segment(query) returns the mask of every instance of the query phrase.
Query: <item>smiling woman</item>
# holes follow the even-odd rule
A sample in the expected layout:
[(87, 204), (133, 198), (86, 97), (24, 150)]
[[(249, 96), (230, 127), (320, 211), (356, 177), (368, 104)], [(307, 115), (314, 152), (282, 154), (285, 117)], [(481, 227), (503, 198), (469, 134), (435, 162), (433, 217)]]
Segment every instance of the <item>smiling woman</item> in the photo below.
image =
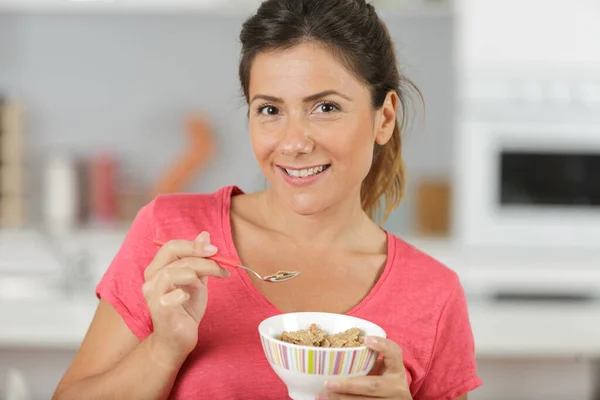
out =
[[(401, 160), (401, 153), (394, 145), (384, 147), (395, 133), (400, 144), (400, 131), (395, 127), (398, 93), (392, 89), (384, 96), (384, 103), (374, 108), (370, 87), (354, 77), (354, 73), (335, 58), (327, 47), (319, 42), (309, 41), (287, 48), (261, 52), (253, 57), (253, 65), (249, 78), (245, 78), (242, 60), (242, 82), (247, 81), (250, 112), (250, 133), (255, 154), (263, 172), (282, 201), (298, 214), (309, 215), (323, 211), (333, 203), (338, 203), (350, 193), (360, 198), (361, 186), (365, 186), (362, 197), (364, 209), (374, 215), (378, 205), (367, 195), (375, 192), (378, 201), (382, 193), (395, 191), (390, 196), (400, 199), (404, 187), (403, 164), (397, 163), (381, 175), (381, 166), (373, 166), (375, 145), (390, 152), (397, 151), (392, 160)], [(364, 181), (372, 168), (375, 179)], [(386, 206), (391, 210), (396, 206), (392, 202)], [(397, 185), (390, 185), (396, 179)], [(389, 182), (382, 181), (385, 176)]]
[[(379, 226), (401, 200), (405, 187), (400, 131), (409, 116), (411, 94), (419, 91), (398, 71), (393, 42), (373, 7), (362, 0), (265, 0), (254, 15), (244, 23), (240, 37), (242, 44), (239, 78), (248, 104), (249, 132), (254, 154), (271, 188), (252, 194), (230, 186), (210, 194), (160, 195), (140, 211), (123, 244), (97, 288), (99, 308), (77, 356), (56, 391), (55, 399), (104, 398), (185, 399), (191, 398), (260, 400), (288, 398), (287, 388), (269, 366), (257, 330), (263, 320), (282, 313), (310, 311), (344, 314), (364, 319), (383, 328), (387, 337), (364, 337), (364, 344), (383, 356), (371, 376), (327, 381), (318, 398), (341, 399), (365, 398), (439, 400), (463, 398), (482, 383), (477, 376), (473, 341), (464, 292), (457, 274)], [(283, 283), (268, 284), (239, 268), (228, 270), (211, 259), (216, 254), (235, 259), (264, 276), (279, 270), (299, 271), (300, 275)], [(157, 251), (153, 243), (156, 238), (170, 239)]]
[[(347, 137), (342, 145), (358, 133), (363, 142), (351, 142), (362, 153), (356, 161), (356, 170), (362, 170), (362, 175), (356, 175), (357, 182), (350, 182), (361, 189), (360, 196), (363, 209), (372, 218), (381, 217), (380, 222), (384, 222), (399, 204), (405, 190), (405, 167), (402, 159), (401, 132), (409, 117), (412, 95), (420, 95), (418, 89), (397, 70), (394, 47), (383, 24), (376, 30), (373, 25), (359, 28), (363, 40), (347, 40), (342, 31), (328, 30), (327, 21), (315, 21), (310, 32), (302, 32), (303, 25), (290, 26), (280, 25), (267, 26), (270, 31), (264, 31), (262, 36), (255, 36), (263, 27), (252, 25), (250, 20), (241, 38), (247, 43), (241, 60), (239, 72), (244, 93), (250, 105), (251, 133), (283, 131), (280, 127), (285, 124), (284, 129), (304, 129), (321, 139), (320, 132), (326, 131), (329, 142), (339, 141), (339, 133), (343, 132)], [(349, 11), (358, 27), (362, 15), (352, 15), (356, 1), (337, 6), (339, 12)], [(277, 17), (285, 18), (284, 11), (263, 7), (264, 17), (276, 21)], [(321, 4), (306, 12), (317, 18), (322, 18), (325, 5)], [(374, 59), (389, 59), (387, 64), (365, 61), (364, 56), (371, 54)], [(397, 107), (400, 106), (400, 124), (396, 121)], [(266, 14), (270, 11), (281, 11), (280, 15)], [(365, 5), (366, 10), (374, 10), (371, 5)], [(363, 134), (370, 131), (374, 134), (370, 137)], [(314, 88), (317, 92), (309, 93), (308, 88)], [(371, 18), (379, 19), (373, 11)], [(306, 168), (302, 165), (291, 170)], [(295, 30), (294, 35), (284, 36)], [(327, 167), (331, 164), (316, 164)], [(298, 86), (289, 85), (294, 81)], [(310, 126), (301, 124), (312, 122)]]

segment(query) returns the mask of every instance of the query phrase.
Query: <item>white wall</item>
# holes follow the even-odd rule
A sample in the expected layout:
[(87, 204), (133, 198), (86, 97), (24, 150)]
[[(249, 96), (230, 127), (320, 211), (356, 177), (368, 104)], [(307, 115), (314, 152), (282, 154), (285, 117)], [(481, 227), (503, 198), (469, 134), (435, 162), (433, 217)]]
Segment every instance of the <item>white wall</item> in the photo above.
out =
[[(4, 14), (0, 13), (0, 93), (21, 99), (25, 105), (27, 120), (26, 150), (30, 158), (28, 177), (31, 184), (32, 214), (36, 219), (39, 208), (39, 173), (47, 154), (58, 150), (84, 156), (105, 150), (116, 154), (123, 169), (136, 184), (150, 185), (178, 154), (185, 141), (185, 119), (190, 113), (204, 112), (211, 120), (218, 139), (219, 157), (210, 164), (207, 172), (195, 180), (191, 190), (212, 191), (223, 185), (236, 184), (247, 190), (258, 190), (264, 186), (249, 143), (245, 113), (246, 109), (239, 87), (237, 72), (239, 49), (238, 37), (242, 18), (235, 16), (192, 14), (166, 15), (106, 14)], [(411, 184), (422, 174), (447, 176), (452, 161), (453, 109), (454, 90), (453, 69), (453, 20), (449, 17), (415, 17), (391, 16), (386, 19), (400, 56), (403, 72), (417, 84), (425, 96), (427, 111), (426, 124), (409, 133), (404, 147)], [(391, 218), (389, 229), (405, 232), (411, 228), (411, 190), (406, 203)]]

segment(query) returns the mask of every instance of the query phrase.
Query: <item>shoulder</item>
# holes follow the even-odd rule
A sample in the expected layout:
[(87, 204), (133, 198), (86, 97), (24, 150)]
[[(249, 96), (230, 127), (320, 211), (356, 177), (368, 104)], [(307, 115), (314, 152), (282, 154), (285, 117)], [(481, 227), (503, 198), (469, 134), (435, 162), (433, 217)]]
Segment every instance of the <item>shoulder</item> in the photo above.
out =
[(411, 378), (411, 391), (415, 399), (447, 399), (454, 398), (475, 388), (480, 384), (476, 374), (476, 367), (473, 335), (471, 329), (465, 293), (458, 274), (446, 265), (418, 247), (390, 234), (392, 242), (393, 256), (384, 297), (377, 304), (377, 311), (381, 316), (378, 322), (386, 329), (389, 338), (396, 341), (403, 348), (405, 365)]
[(215, 191), (207, 193), (179, 193), (159, 195), (153, 199), (150, 205), (155, 216), (164, 216), (177, 215), (188, 212), (192, 210), (196, 212), (200, 210), (208, 212), (219, 209), (230, 201), (231, 196), (243, 193), (237, 186), (225, 186)]
[(177, 238), (190, 240), (196, 237), (199, 232), (205, 230), (216, 234), (223, 231), (229, 225), (229, 214), (232, 196), (243, 194), (242, 190), (235, 186), (225, 186), (213, 192), (205, 193), (183, 193), (159, 195), (152, 200), (146, 207), (146, 215), (150, 217), (155, 235), (162, 238)]
[(401, 266), (408, 272), (417, 279), (425, 279), (429, 281), (444, 283), (450, 282), (453, 286), (458, 276), (456, 272), (440, 261), (416, 246), (393, 234), (388, 234), (393, 243), (394, 252), (393, 257), (393, 261), (395, 265)]
[(402, 239), (392, 234), (388, 234), (393, 242), (393, 273), (404, 282), (403, 286), (408, 288), (409, 292), (414, 291), (417, 297), (428, 296), (430, 299), (435, 298), (440, 302), (444, 303), (460, 284), (460, 280), (458, 274), (453, 270), (443, 263), (424, 251)]

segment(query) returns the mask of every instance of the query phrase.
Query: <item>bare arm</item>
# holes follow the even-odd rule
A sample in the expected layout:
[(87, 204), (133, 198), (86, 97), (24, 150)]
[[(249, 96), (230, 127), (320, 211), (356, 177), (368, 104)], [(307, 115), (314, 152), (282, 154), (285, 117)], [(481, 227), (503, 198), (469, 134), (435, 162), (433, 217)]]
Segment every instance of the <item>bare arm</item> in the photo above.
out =
[(209, 276), (224, 278), (229, 276), (229, 272), (212, 261), (205, 258), (217, 252), (214, 246), (206, 246), (211, 243), (208, 233), (203, 232), (193, 241), (171, 241), (159, 250), (152, 261), (144, 271), (144, 282), (141, 289), (153, 323), (153, 332), (142, 342), (132, 333), (116, 310), (108, 302), (101, 300), (91, 325), (75, 358), (56, 389), (53, 400), (123, 400), (162, 400), (168, 398), (180, 368), (188, 355), (197, 345), (198, 327), (206, 309), (207, 299), (206, 283)]
[(59, 384), (52, 399), (57, 400), (85, 399), (90, 400), (129, 399), (160, 400), (167, 399), (172, 389), (175, 378), (184, 359), (177, 360), (165, 349), (160, 348), (154, 343), (151, 335), (141, 343), (131, 332), (114, 308), (108, 303), (101, 300), (91, 325), (75, 358)]

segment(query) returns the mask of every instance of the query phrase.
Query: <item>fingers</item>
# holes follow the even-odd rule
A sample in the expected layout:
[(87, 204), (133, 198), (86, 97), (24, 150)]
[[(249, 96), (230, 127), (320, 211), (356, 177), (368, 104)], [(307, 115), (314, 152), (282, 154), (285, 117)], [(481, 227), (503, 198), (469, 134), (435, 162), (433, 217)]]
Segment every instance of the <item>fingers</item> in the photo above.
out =
[(168, 266), (174, 269), (181, 268), (188, 268), (195, 272), (198, 277), (202, 277), (211, 276), (219, 278), (225, 278), (230, 276), (229, 270), (219, 265), (219, 264), (212, 260), (202, 258), (188, 257), (187, 258), (183, 258), (172, 263)]
[(187, 257), (175, 261), (158, 271), (154, 277), (143, 284), (142, 290), (145, 295), (153, 293), (159, 296), (163, 295), (173, 290), (178, 287), (191, 285), (197, 282), (207, 283), (201, 279), (210, 276), (221, 278), (228, 277), (230, 274), (228, 270), (221, 267), (213, 261), (207, 259)]
[(329, 399), (331, 400), (379, 398), (398, 399), (411, 399), (410, 390), (404, 379), (399, 374), (390, 374), (379, 376), (367, 376), (327, 381), (326, 386), (327, 393), (323, 393), (319, 395), (318, 399)]
[(178, 288), (160, 297), (160, 306), (167, 308), (173, 308), (178, 306), (182, 304), (189, 299), (190, 295), (182, 289)]
[(153, 260), (143, 273), (146, 281), (150, 280), (156, 275), (158, 271), (176, 260), (187, 257), (200, 257), (204, 258), (212, 256), (217, 252), (217, 248), (210, 243), (210, 235), (206, 232), (202, 232), (194, 241), (178, 240), (173, 240), (166, 243), (159, 249)]
[(174, 290), (161, 296), (156, 296), (150, 293), (144, 293), (146, 300), (149, 305), (160, 313), (168, 313), (172, 310), (182, 305), (190, 299), (190, 294), (180, 287)]
[(364, 396), (364, 398), (389, 398), (398, 394), (399, 388), (399, 384), (392, 379), (392, 376), (366, 376), (360, 377), (327, 381), (326, 385), (326, 389), (333, 393), (326, 394), (329, 397), (322, 397), (329, 399), (344, 399), (343, 395), (360, 396)]
[(365, 337), (365, 345), (383, 356), (382, 365), (381, 376), (368, 376), (333, 380), (327, 381), (325, 387), (330, 393), (321, 395), (319, 398), (328, 399), (340, 399), (379, 398), (410, 398), (410, 395), (402, 355), (402, 351), (399, 345), (392, 341), (384, 338), (376, 337)]
[(383, 356), (383, 368), (386, 373), (406, 375), (403, 362), (402, 350), (398, 344), (388, 339), (377, 337), (365, 337), (365, 345)]
[(371, 399), (376, 399), (372, 397), (357, 396), (355, 395), (335, 394), (337, 393), (332, 394), (328, 394), (322, 393), (324, 394), (320, 394), (315, 398), (318, 400), (350, 400)]
[(212, 276), (219, 278), (227, 278), (230, 274), (228, 270), (219, 266), (215, 261), (200, 258), (186, 257), (173, 262), (158, 272), (156, 276), (155, 285), (156, 290), (160, 295), (174, 289), (175, 287), (189, 285), (197, 281), (202, 277)]

